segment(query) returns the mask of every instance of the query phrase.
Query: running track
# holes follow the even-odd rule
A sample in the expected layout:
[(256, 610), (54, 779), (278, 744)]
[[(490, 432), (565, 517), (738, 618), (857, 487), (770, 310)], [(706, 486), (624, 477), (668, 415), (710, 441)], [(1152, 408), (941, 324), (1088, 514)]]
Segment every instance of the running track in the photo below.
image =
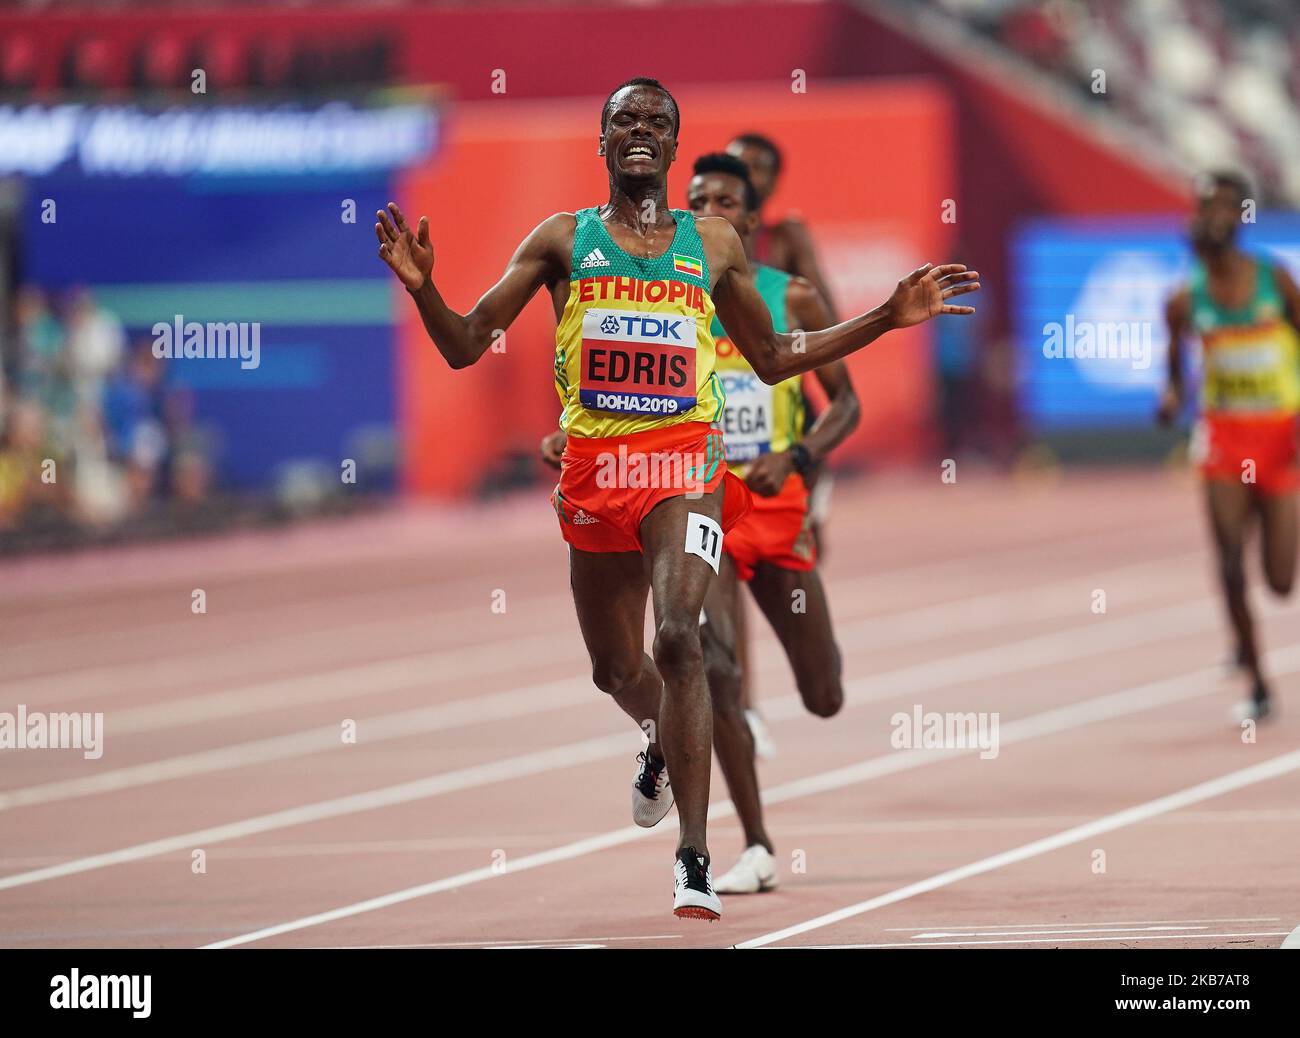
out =
[[(1165, 470), (1008, 480), (965, 469), (954, 486), (918, 477), (861, 482), (837, 489), (827, 577), (845, 659), (848, 705), (829, 722), (802, 714), (775, 642), (756, 621), (756, 683), (780, 753), (760, 767), (785, 884), (771, 895), (727, 898), (722, 922), (676, 921), (670, 911), (674, 814), (652, 832), (631, 827), (627, 808), (638, 731), (589, 683), (553, 516), (542, 492), (483, 510), (398, 509), (386, 514), (212, 540), (7, 562), (0, 569), (0, 709), (104, 711), (107, 751), (95, 762), (74, 751), (0, 751), (0, 944), (7, 946), (702, 946), (1278, 947), (1300, 923), (1294, 880), (1300, 832), (1300, 605), (1255, 598), (1284, 710), (1248, 744), (1226, 716), (1240, 689), (1221, 667), (1228, 641), (1212, 585), (1194, 484)], [(891, 716), (923, 710), (998, 713), (1000, 753), (892, 748)], [(716, 769), (711, 844), (717, 873), (742, 849)], [(191, 613), (193, 589), (206, 591), (207, 613)]]

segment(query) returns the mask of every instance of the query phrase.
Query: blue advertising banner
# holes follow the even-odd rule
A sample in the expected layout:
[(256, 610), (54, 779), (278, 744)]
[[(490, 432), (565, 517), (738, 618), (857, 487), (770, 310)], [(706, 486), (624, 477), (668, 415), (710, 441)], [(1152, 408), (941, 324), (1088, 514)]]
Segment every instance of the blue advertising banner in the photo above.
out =
[[(409, 105), (400, 112), (333, 105), (328, 113), (228, 109), (155, 113), (77, 109), (77, 118), (51, 110), (43, 149), (29, 141), (22, 161), (41, 155), (46, 172), (28, 176), (20, 250), (22, 279), (55, 294), (83, 286), (124, 325), (134, 349), (148, 345), (165, 360), (168, 381), (192, 389), (196, 423), (213, 433), (216, 467), (223, 485), (263, 490), (285, 462), (315, 462), (337, 471), (358, 437), (396, 426), (396, 362), (392, 276), (376, 258), (372, 214), (390, 198), (393, 168), (427, 158), (437, 139), (434, 111)], [(0, 109), (0, 143), (12, 132), (5, 120), (34, 126), (32, 112)]]
[(0, 105), (0, 172), (42, 176), (58, 172), (74, 172), (86, 176), (214, 176), (247, 175), (283, 176), (392, 170), (420, 161), (434, 149), (438, 125), (432, 109), (422, 103), (366, 106), (336, 101), (312, 106), (288, 104), (256, 106), (203, 105), (150, 108), (133, 105)]
[[(1192, 260), (1184, 217), (1155, 220), (1044, 220), (1027, 223), (1012, 242), (1013, 301), (1021, 413), (1028, 429), (1041, 433), (1149, 426), (1166, 373), (1167, 333), (1164, 317), (1164, 302), (1188, 275)], [(1242, 247), (1270, 254), (1300, 277), (1300, 214), (1260, 213), (1256, 223), (1242, 226)], [(1188, 344), (1193, 373), (1199, 361), (1194, 344)]]

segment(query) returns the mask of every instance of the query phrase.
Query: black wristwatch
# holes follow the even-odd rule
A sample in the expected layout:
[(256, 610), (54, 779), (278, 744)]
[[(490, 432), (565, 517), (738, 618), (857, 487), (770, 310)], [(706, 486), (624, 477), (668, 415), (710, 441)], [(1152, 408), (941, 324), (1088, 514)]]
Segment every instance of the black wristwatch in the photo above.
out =
[(815, 463), (809, 450), (801, 443), (796, 443), (787, 450), (794, 468), (801, 476), (806, 477), (813, 468)]

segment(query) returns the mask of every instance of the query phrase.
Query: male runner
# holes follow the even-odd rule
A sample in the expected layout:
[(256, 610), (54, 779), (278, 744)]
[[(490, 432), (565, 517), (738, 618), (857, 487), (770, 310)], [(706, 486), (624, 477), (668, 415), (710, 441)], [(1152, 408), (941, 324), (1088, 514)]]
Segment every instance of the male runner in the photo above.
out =
[[(802, 380), (798, 376), (771, 387), (762, 384), (715, 317), (716, 364), (727, 392), (723, 426), (727, 462), (754, 493), (752, 510), (725, 539), (722, 569), (706, 595), (702, 642), (714, 713), (714, 746), (744, 833), (746, 849), (737, 863), (715, 883), (717, 893), (755, 893), (776, 888), (778, 881), (772, 842), (764, 827), (755, 762), (755, 741), (743, 698), (736, 618), (744, 615), (738, 581), (744, 581), (784, 647), (805, 705), (816, 716), (831, 717), (842, 707), (841, 656), (833, 635), (827, 599), (815, 566), (817, 542), (811, 535), (808, 479), (814, 468), (857, 427), (861, 409), (845, 364), (838, 360), (815, 370), (829, 405), (806, 432)], [(734, 226), (746, 250), (756, 287), (770, 310), (775, 328), (815, 331), (833, 323), (822, 296), (811, 282), (754, 262), (753, 243), (759, 223), (758, 199), (744, 163), (726, 154), (705, 156), (696, 162), (688, 191), (688, 206), (697, 217), (720, 216)]]
[(727, 146), (726, 151), (742, 160), (750, 170), (750, 177), (758, 196), (759, 224), (754, 235), (753, 256), (756, 262), (802, 277), (811, 282), (822, 295), (829, 312), (834, 315), (835, 309), (827, 281), (822, 271), (814, 243), (806, 224), (796, 215), (791, 212), (775, 223), (764, 222), (762, 210), (776, 190), (784, 162), (783, 154), (775, 142), (763, 134), (748, 132), (737, 135)]
[[(844, 363), (838, 360), (815, 371), (830, 404), (805, 438), (802, 382), (798, 376), (769, 387), (761, 382), (715, 318), (716, 368), (727, 394), (722, 424), (727, 464), (754, 492), (753, 509), (726, 536), (718, 580), (713, 581), (705, 599), (706, 622), (701, 631), (714, 719), (714, 747), (745, 834), (745, 851), (737, 864), (714, 884), (717, 893), (753, 893), (774, 889), (778, 882), (772, 843), (764, 828), (755, 765), (755, 739), (745, 715), (738, 647), (738, 617), (743, 616), (738, 580), (744, 580), (780, 639), (795, 672), (797, 686), (810, 712), (830, 718), (841, 708), (840, 655), (831, 627), (828, 603), (815, 567), (817, 546), (811, 537), (806, 474), (857, 426), (860, 408)], [(689, 209), (697, 217), (722, 217), (737, 230), (749, 259), (758, 222), (757, 199), (746, 165), (733, 155), (716, 153), (697, 158), (687, 192)], [(752, 279), (778, 331), (823, 329), (833, 323), (821, 297), (810, 281), (752, 262)], [(551, 465), (559, 466), (566, 434), (561, 429), (542, 440), (542, 456)]]
[[(920, 267), (902, 279), (884, 305), (851, 320), (801, 337), (777, 332), (752, 282), (742, 245), (729, 223), (670, 209), (666, 203), (667, 173), (677, 153), (680, 114), (673, 96), (656, 80), (638, 77), (612, 91), (602, 109), (598, 154), (604, 157), (609, 183), (609, 201), (599, 207), (555, 214), (538, 225), (518, 247), (502, 278), (464, 316), (447, 307), (431, 279), (434, 257), (425, 216), (413, 232), (395, 202), (376, 215), (380, 255), (411, 293), (430, 338), (453, 370), (475, 363), (541, 287), (547, 287), (558, 322), (554, 370), (568, 442), (553, 500), (570, 553), (571, 586), (595, 681), (651, 737), (633, 799), (635, 821), (653, 825), (673, 803), (666, 772), (671, 767), (679, 813), (679, 840), (674, 872), (674, 914), (716, 920), (722, 908), (712, 886), (706, 832), (712, 731), (698, 620), (708, 585), (717, 568), (724, 534), (748, 509), (748, 492), (721, 458), (721, 436), (709, 426), (723, 414), (710, 325), (716, 308), (736, 345), (768, 385), (845, 357), (892, 329), (914, 325), (942, 313), (967, 314), (974, 310), (948, 300), (979, 288), (978, 274), (958, 264)], [(654, 487), (609, 473), (666, 469), (691, 476)], [(655, 621), (652, 658), (644, 654), (643, 629), (647, 593), (653, 598)]]
[(1237, 662), (1251, 678), (1251, 695), (1234, 713), (1239, 720), (1267, 718), (1271, 705), (1270, 688), (1263, 674), (1245, 587), (1244, 540), (1254, 517), (1260, 521), (1263, 570), (1269, 587), (1279, 596), (1291, 593), (1297, 562), (1296, 492), (1300, 479), (1297, 463), (1296, 421), (1300, 406), (1300, 291), (1283, 267), (1264, 256), (1243, 251), (1234, 244), (1248, 188), (1239, 176), (1221, 173), (1206, 178), (1189, 231), (1196, 258), (1189, 282), (1168, 300), (1166, 312), (1169, 333), (1168, 382), (1157, 414), (1162, 424), (1174, 420), (1184, 404), (1181, 342), (1190, 334), (1198, 335), (1203, 346), (1201, 417), (1191, 445), (1204, 479), (1206, 505), (1217, 554), (1220, 579), (1236, 640)]
[[(809, 280), (821, 295), (833, 320), (835, 309), (828, 282), (823, 274), (811, 234), (802, 220), (791, 212), (775, 223), (764, 222), (762, 210), (776, 190), (784, 164), (783, 152), (770, 137), (756, 132), (738, 134), (727, 146), (727, 152), (745, 162), (758, 196), (759, 223), (754, 233), (751, 257), (754, 261)], [(775, 756), (775, 743), (752, 698), (748, 666), (749, 646), (746, 610), (742, 607), (736, 617), (736, 645), (741, 667), (741, 694), (745, 717), (760, 757)], [(819, 552), (824, 554), (825, 545), (824, 526), (829, 515), (833, 476), (818, 464), (805, 478), (811, 494), (811, 536)], [(817, 416), (815, 406), (804, 393), (805, 429), (810, 429)]]

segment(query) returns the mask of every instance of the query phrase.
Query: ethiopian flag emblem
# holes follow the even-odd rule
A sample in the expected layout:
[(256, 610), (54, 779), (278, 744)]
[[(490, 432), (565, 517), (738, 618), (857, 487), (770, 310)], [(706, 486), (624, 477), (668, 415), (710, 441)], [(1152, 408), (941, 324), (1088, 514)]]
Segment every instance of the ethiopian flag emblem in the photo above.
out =
[(679, 254), (673, 254), (674, 269), (676, 273), (691, 275), (702, 279), (703, 273), (702, 262), (692, 257)]

